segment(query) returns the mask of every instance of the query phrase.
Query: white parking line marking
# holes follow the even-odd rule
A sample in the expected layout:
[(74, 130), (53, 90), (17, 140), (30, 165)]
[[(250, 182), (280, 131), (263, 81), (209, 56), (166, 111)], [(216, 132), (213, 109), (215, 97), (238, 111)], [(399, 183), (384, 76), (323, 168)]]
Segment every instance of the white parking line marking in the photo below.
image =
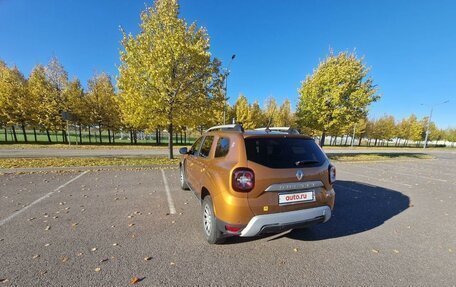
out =
[(167, 179), (165, 175), (165, 173), (163, 169), (161, 169), (161, 171), (165, 188), (167, 198), (170, 214), (176, 214), (176, 211), (173, 199), (172, 198), (169, 187)]
[(78, 179), (90, 171), (87, 170), (72, 179), (61, 185), (52, 191), (34, 201), (30, 204), (23, 208), (15, 212), (6, 218), (0, 221), (0, 226), (4, 225), (6, 223), (15, 217), (19, 215), (31, 207), (37, 204), (43, 200), (50, 197), (52, 194), (58, 191), (74, 181)]

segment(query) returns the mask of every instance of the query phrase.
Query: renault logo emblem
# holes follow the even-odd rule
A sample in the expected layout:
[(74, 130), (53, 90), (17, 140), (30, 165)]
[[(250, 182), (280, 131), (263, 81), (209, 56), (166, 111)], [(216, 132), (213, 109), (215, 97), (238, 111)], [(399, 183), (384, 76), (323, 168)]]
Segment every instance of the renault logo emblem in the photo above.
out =
[(296, 172), (296, 176), (299, 181), (301, 180), (304, 174), (302, 170), (299, 170)]

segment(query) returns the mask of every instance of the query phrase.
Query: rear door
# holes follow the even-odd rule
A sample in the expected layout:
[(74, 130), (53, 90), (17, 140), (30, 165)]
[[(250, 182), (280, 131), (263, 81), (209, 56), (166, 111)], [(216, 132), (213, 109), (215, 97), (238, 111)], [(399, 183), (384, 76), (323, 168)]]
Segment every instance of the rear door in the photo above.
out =
[(255, 188), (248, 193), (249, 206), (254, 214), (263, 214), (289, 211), (325, 205), (325, 185), (329, 186), (327, 172), (329, 162), (326, 156), (316, 144), (314, 140), (301, 137), (292, 137), (284, 135), (272, 137), (249, 137), (245, 139), (248, 165), (255, 173)]
[(210, 135), (209, 135), (204, 138), (204, 139), (201, 145), (200, 152), (199, 150), (198, 158), (195, 162), (195, 187), (199, 192), (202, 188), (203, 180), (203, 176), (208, 172), (207, 169), (208, 163), (211, 158), (211, 151), (214, 140), (214, 136)]
[(191, 188), (196, 192), (197, 190), (195, 185), (196, 183), (196, 177), (197, 179), (196, 173), (199, 172), (197, 162), (201, 145), (203, 138), (204, 137), (199, 137), (192, 146), (190, 150), (189, 154), (186, 159), (185, 165), (185, 169), (187, 181)]

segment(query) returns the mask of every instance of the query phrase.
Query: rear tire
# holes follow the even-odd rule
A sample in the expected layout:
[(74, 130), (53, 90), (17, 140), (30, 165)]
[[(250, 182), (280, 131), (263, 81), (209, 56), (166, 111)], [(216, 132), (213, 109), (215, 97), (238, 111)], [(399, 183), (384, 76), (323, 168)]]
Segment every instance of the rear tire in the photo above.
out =
[(222, 232), (217, 229), (216, 218), (214, 213), (213, 204), (211, 197), (209, 195), (204, 198), (202, 205), (202, 213), (203, 233), (209, 244), (216, 244), (223, 243), (224, 240)]
[(182, 190), (189, 190), (189, 187), (186, 180), (184, 169), (183, 165), (181, 165), (180, 168), (180, 186)]

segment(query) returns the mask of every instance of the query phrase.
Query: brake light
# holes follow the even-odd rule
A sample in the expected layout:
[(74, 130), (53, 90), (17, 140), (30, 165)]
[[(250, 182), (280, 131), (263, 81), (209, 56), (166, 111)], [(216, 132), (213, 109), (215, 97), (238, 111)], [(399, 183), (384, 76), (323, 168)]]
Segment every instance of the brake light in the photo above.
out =
[(329, 165), (328, 172), (329, 180), (330, 184), (333, 184), (336, 180), (336, 170), (335, 166), (331, 165)]
[(232, 187), (235, 191), (242, 192), (246, 192), (250, 191), (254, 188), (254, 184), (255, 180), (254, 177), (254, 173), (251, 169), (245, 168), (238, 168), (233, 171), (232, 178)]

